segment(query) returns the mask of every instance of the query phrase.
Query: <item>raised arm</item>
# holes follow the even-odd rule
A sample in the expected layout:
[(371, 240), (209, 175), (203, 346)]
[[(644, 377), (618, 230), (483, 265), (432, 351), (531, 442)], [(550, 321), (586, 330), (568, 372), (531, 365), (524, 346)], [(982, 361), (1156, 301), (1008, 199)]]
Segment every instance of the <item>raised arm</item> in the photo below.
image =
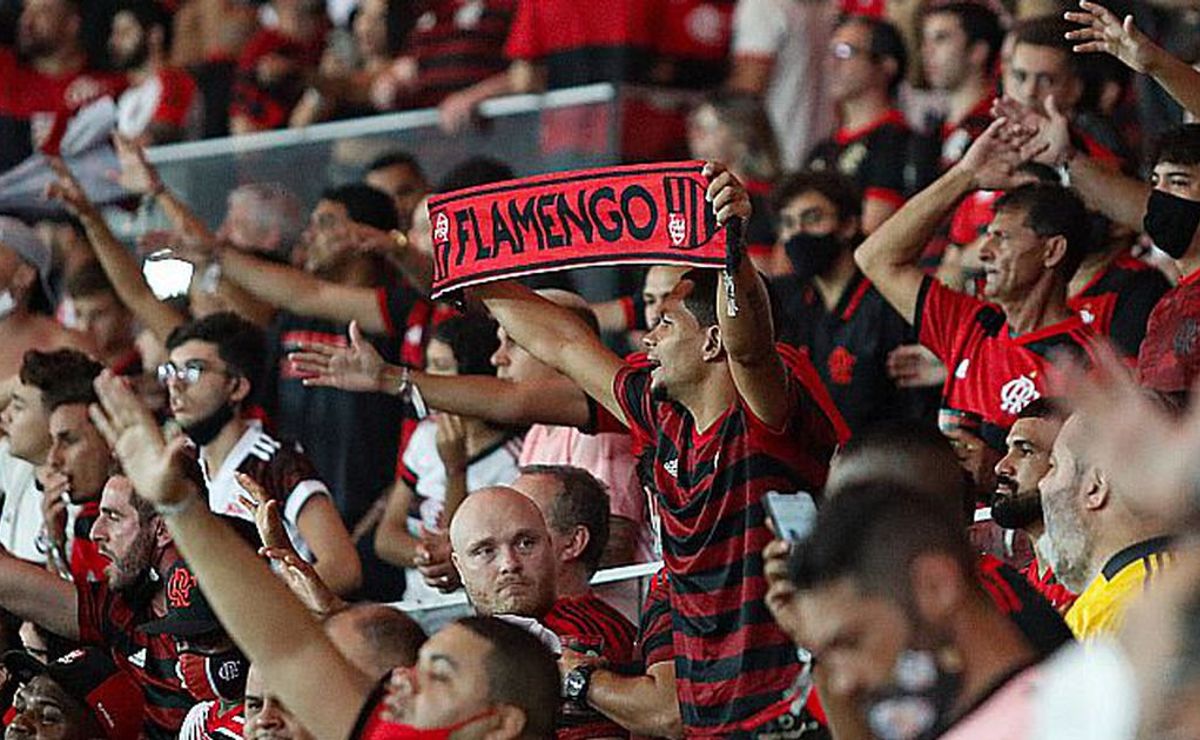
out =
[(1074, 51), (1081, 53), (1104, 52), (1112, 55), (1138, 73), (1151, 75), (1177, 101), (1193, 115), (1200, 115), (1200, 72), (1156, 44), (1137, 28), (1131, 14), (1121, 19), (1100, 4), (1083, 0), (1078, 4), (1083, 12), (1066, 12), (1065, 17), (1070, 21), (1081, 24), (1083, 28), (1067, 33), (1067, 38), (1077, 42)]
[(20, 617), (43, 627), (63, 637), (73, 640), (79, 639), (78, 607), (76, 593), (72, 584), (52, 574), (42, 566), (23, 561), (0, 549), (0, 607)]
[(179, 549), (190, 565), (216, 614), (232, 638), (254, 662), (271, 688), (320, 740), (344, 740), (351, 733), (360, 710), (373, 690), (374, 680), (359, 672), (338, 652), (308, 610), (237, 535), (208, 510), (196, 485), (184, 473), (186, 455), (182, 436), (167, 446), (151, 415), (122, 380), (105, 371), (95, 383), (102, 407), (93, 407), (93, 418), (121, 461), (138, 494), (157, 505)]
[(937, 226), (963, 195), (974, 189), (1011, 185), (1012, 172), (1020, 161), (1020, 145), (1026, 143), (1032, 134), (1024, 129), (1005, 134), (1004, 127), (1008, 122), (1002, 118), (995, 121), (972, 145), (962, 159), (929, 186), (912, 197), (889, 219), (867, 238), (854, 254), (856, 262), (885, 298), (911, 324), (915, 320), (918, 296), (924, 273), (917, 264), (920, 254)]
[[(725, 273), (723, 277), (733, 282), (734, 304), (729, 303), (728, 290), (723, 282), (717, 287), (717, 314), (722, 344), (727, 356), (732, 377), (739, 394), (755, 415), (771, 427), (778, 428), (785, 423), (789, 415), (787, 371), (775, 347), (772, 319), (766, 287), (750, 260), (742, 256), (732, 274)], [(703, 172), (710, 180), (705, 199), (711, 202), (719, 224), (726, 225), (733, 219), (739, 219), (737, 229), (748, 220), (751, 214), (749, 195), (738, 179), (721, 164), (707, 163)], [(743, 239), (741, 232), (729, 235), (731, 239)], [(730, 249), (743, 249), (743, 245), (735, 244)]]
[(84, 228), (97, 260), (108, 277), (118, 297), (146, 328), (150, 329), (160, 341), (164, 341), (173, 329), (183, 323), (185, 316), (155, 296), (144, 276), (138, 262), (129, 251), (124, 248), (112, 233), (99, 210), (90, 200), (62, 159), (54, 158), (49, 161), (58, 179), (50, 186), (49, 195), (63, 202), (77, 216)]
[(620, 419), (625, 417), (614, 395), (613, 384), (618, 371), (624, 366), (622, 360), (602, 343), (597, 335), (571, 310), (558, 305), (515, 282), (501, 281), (471, 288), (472, 295), (480, 299), (512, 340), (543, 362), (557, 369), (573, 381), (586, 393)]
[(406, 380), (418, 389), (426, 404), (431, 408), (508, 425), (550, 424), (582, 427), (590, 421), (590, 408), (586, 394), (569, 378), (559, 378), (531, 383), (520, 383), (489, 376), (450, 376), (434, 375), (385, 363), (380, 355), (363, 337), (356, 323), (352, 322), (349, 330), (350, 346), (344, 347), (323, 343), (304, 342), (289, 358), (297, 371), (306, 375), (305, 385), (316, 387), (334, 387), (349, 391), (399, 394), (405, 386)]

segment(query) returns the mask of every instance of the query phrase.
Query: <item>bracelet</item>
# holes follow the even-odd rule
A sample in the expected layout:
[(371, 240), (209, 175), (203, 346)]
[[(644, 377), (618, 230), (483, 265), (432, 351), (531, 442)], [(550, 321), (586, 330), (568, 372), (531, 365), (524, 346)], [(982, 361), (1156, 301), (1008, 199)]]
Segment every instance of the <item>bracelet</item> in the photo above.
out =
[(190, 510), (196, 503), (199, 499), (199, 495), (189, 494), (179, 501), (153, 504), (155, 510), (161, 517), (171, 517), (180, 515)]

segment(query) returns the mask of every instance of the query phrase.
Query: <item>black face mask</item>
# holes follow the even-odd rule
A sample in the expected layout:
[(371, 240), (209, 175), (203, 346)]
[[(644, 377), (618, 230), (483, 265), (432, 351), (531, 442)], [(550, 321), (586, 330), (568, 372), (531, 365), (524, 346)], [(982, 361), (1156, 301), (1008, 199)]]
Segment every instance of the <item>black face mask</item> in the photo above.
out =
[(205, 446), (214, 440), (222, 430), (235, 417), (235, 409), (233, 404), (225, 403), (216, 410), (209, 416), (185, 427), (184, 431), (194, 444), (200, 447)]
[(998, 495), (994, 497), (991, 506), (991, 515), (994, 522), (999, 526), (1005, 529), (1023, 529), (1043, 519), (1043, 512), (1040, 495), (1035, 493), (1022, 495)]
[(962, 677), (959, 671), (946, 665), (933, 651), (909, 650), (899, 656), (893, 668), (892, 681), (888, 686), (872, 694), (867, 701), (867, 721), (874, 736), (883, 740), (930, 740), (941, 735), (961, 689)]
[(846, 245), (836, 234), (814, 235), (801, 232), (791, 237), (785, 244), (784, 249), (796, 276), (803, 281), (825, 273), (830, 269)]
[(1169, 194), (1159, 190), (1153, 190), (1148, 201), (1143, 226), (1156, 245), (1174, 259), (1180, 259), (1186, 254), (1193, 241), (1200, 224), (1200, 203)]

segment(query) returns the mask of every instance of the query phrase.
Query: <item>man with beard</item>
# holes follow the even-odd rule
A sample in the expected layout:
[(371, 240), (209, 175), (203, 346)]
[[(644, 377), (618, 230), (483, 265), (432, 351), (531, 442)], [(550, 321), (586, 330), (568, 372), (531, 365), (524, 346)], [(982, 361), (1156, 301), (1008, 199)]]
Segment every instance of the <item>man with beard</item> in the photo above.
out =
[(201, 97), (196, 83), (185, 70), (167, 65), (171, 47), (173, 26), (171, 17), (153, 0), (124, 0), (113, 15), (108, 47), (113, 66), (127, 74), (130, 87), (119, 97), (117, 111), (117, 130), (120, 135), (148, 146), (173, 142), (198, 134), (201, 121)]
[(845, 488), (821, 510), (811, 537), (797, 548), (790, 562), (790, 580), (796, 589), (795, 608), (777, 613), (798, 645), (812, 653), (829, 697), (850, 706), (862, 717), (873, 737), (942, 738), (965, 740), (1027, 737), (1032, 721), (1032, 702), (1038, 677), (1035, 652), (977, 584), (976, 563), (959, 521), (946, 506), (919, 490), (883, 483), (866, 483)]
[(284, 524), (299, 554), (313, 563), (322, 580), (338, 594), (346, 594), (357, 588), (362, 576), (359, 558), (325, 484), (298, 445), (279, 442), (264, 430), (260, 421), (248, 417), (247, 399), (262, 371), (263, 335), (256, 327), (233, 313), (218, 313), (178, 327), (168, 338), (169, 361), (159, 368), (159, 379), (168, 389), (171, 411), (189, 438), (199, 447), (199, 459), (207, 483), (210, 508), (215, 512), (254, 521), (253, 509), (246, 502), (250, 496), (237, 479), (238, 474), (250, 476), (264, 487), (267, 497), (280, 502)]
[(16, 49), (0, 46), (0, 172), (6, 171), (30, 155), (49, 133), (56, 111), (73, 108), (106, 90), (110, 91), (119, 84), (119, 77), (95, 73), (89, 69), (87, 55), (81, 41), (83, 0), (26, 0), (18, 20)]
[(175, 738), (185, 714), (194, 702), (177, 673), (178, 647), (168, 636), (144, 634), (137, 626), (166, 615), (167, 597), (162, 578), (179, 557), (168, 531), (150, 503), (135, 495), (129, 479), (117, 475), (108, 480), (101, 497), (100, 514), (89, 535), (109, 562), (103, 582), (66, 582), (40, 567), (19, 561), (5, 553), (0, 556), (0, 607), (65, 638), (106, 648), (118, 664), (131, 672), (147, 700), (142, 730), (152, 740)]
[[(826, 171), (794, 174), (778, 185), (774, 196), (780, 239), (792, 267), (792, 274), (777, 279), (773, 286), (781, 305), (779, 340), (805, 350), (852, 432), (861, 429), (867, 422), (924, 416), (915, 391), (900, 389), (889, 376), (889, 355), (908, 340), (912, 330), (856, 267), (852, 251), (861, 239), (862, 197), (852, 182), (841, 173)], [(932, 423), (935, 402), (928, 405), (928, 421)]]
[(1005, 530), (1018, 530), (1028, 537), (1034, 551), (1034, 558), (1022, 572), (1030, 583), (1060, 611), (1065, 613), (1077, 596), (1057, 581), (1050, 566), (1053, 554), (1047, 551), (1049, 544), (1045, 536), (1045, 525), (1038, 483), (1048, 472), (1050, 467), (1049, 456), (1055, 440), (1068, 414), (1051, 398), (1041, 398), (1032, 402), (1020, 412), (1007, 437), (1007, 453), (995, 466), (996, 486), (991, 507), (991, 519)]
[(1135, 509), (1137, 491), (1118, 489), (1103, 465), (1088, 454), (1083, 439), (1089, 432), (1088, 418), (1076, 413), (1065, 421), (1054, 443), (1049, 462), (1049, 471), (1039, 484), (1053, 570), (1062, 584), (1080, 595), (1064, 618), (1080, 641), (1116, 632), (1121, 627), (1127, 605), (1149, 584), (1155, 573), (1170, 564), (1170, 539), (1163, 524)]

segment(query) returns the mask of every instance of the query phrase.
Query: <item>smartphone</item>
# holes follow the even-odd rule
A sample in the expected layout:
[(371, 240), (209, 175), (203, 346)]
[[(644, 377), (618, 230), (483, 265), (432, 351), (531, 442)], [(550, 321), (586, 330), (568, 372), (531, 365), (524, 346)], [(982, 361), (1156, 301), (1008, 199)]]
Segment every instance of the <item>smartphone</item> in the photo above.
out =
[(817, 515), (817, 509), (812, 495), (806, 492), (787, 494), (771, 491), (766, 494), (766, 506), (777, 536), (789, 542), (796, 543), (805, 541), (811, 534), (815, 526)]

